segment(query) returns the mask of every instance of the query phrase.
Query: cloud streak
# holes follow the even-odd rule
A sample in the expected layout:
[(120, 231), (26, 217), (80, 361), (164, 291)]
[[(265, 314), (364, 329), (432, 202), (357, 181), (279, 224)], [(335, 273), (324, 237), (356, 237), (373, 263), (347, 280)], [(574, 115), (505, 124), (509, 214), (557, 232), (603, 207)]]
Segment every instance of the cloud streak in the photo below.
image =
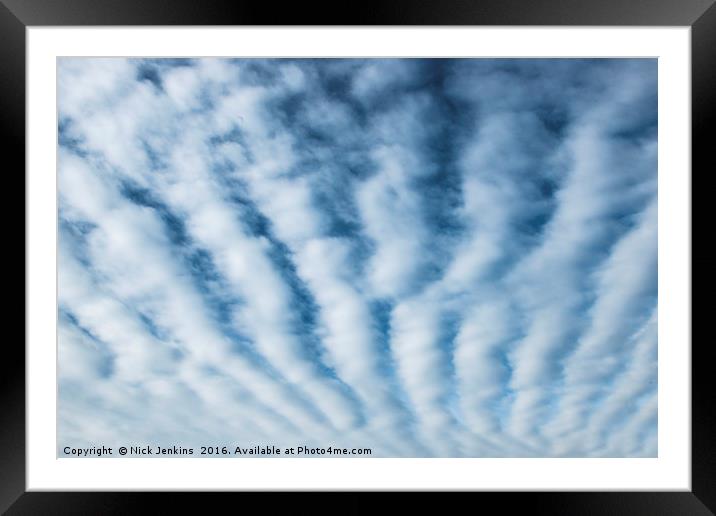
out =
[(201, 446), (209, 438), (222, 443), (371, 447), (375, 457), (655, 456), (656, 452), (656, 282), (656, 60), (641, 59), (318, 59), (112, 59), (64, 58), (59, 61), (59, 443), (86, 444), (146, 441), (161, 445)]

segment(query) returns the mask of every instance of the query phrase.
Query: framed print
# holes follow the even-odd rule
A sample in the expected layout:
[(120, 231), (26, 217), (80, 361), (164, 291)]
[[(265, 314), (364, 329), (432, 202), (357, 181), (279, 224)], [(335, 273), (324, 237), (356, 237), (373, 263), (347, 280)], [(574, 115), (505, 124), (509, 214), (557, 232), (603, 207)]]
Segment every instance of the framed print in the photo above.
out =
[(513, 508), (548, 513), (623, 514), (709, 514), (715, 508), (709, 347), (691, 337), (691, 170), (709, 164), (705, 129), (713, 117), (714, 7), (707, 2), (588, 5), (547, 2), (529, 9), (510, 3), (366, 4), (351, 15), (305, 8), (274, 13), (251, 4), (138, 3), (4, 2), (3, 102), (10, 154), (26, 172), (26, 343), (12, 348), (4, 393), (7, 423), (3, 429), (3, 507), (9, 514), (137, 512), (150, 500), (172, 510), (260, 491), (351, 491), (334, 499), (358, 512), (375, 504), (363, 491), (463, 492)]

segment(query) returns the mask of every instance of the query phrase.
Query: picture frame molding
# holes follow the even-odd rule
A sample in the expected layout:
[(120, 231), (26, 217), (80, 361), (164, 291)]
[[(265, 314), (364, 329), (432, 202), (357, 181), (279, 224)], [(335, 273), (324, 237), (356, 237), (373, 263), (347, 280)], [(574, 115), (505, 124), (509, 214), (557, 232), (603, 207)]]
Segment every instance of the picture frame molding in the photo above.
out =
[[(25, 114), (26, 28), (36, 26), (61, 26), (282, 25), (341, 26), (345, 25), (536, 26), (690, 26), (692, 43), (692, 181), (694, 169), (714, 170), (714, 159), (708, 149), (712, 144), (707, 132), (713, 125), (716, 105), (716, 3), (712, 0), (642, 0), (630, 2), (610, 0), (597, 3), (578, 0), (569, 3), (547, 0), (528, 4), (514, 0), (411, 2), (405, 0), (361, 3), (352, 10), (298, 4), (279, 9), (274, 6), (222, 1), (200, 3), (187, 0), (173, 0), (170, 7), (160, 0), (95, 1), (89, 0), (0, 0), (0, 32), (4, 37), (0, 50), (0, 101), (4, 151), (12, 160), (8, 171), (25, 167)], [(692, 369), (692, 490), (688, 492), (547, 492), (459, 493), (498, 503), (504, 508), (544, 514), (716, 514), (716, 454), (713, 437), (716, 433), (715, 392), (711, 365), (716, 357), (712, 345), (692, 340), (691, 345)], [(0, 393), (5, 414), (0, 430), (0, 509), (10, 514), (124, 514), (138, 512), (156, 502), (165, 511), (205, 508), (218, 502), (233, 503), (236, 496), (256, 498), (254, 493), (26, 492), (25, 351), (19, 344), (9, 339)], [(379, 493), (333, 493), (330, 498), (356, 511), (370, 511)], [(426, 509), (423, 493), (413, 493), (413, 499)], [(29, 258), (23, 250), (24, 271)], [(325, 507), (336, 509), (332, 500)], [(282, 494), (276, 501), (287, 499)]]

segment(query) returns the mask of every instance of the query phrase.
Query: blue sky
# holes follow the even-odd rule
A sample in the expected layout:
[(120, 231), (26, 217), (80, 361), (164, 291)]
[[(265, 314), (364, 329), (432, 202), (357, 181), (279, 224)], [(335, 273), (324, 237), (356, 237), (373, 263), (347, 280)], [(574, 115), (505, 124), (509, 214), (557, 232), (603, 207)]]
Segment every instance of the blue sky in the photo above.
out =
[(250, 445), (371, 447), (376, 457), (648, 457), (657, 455), (657, 61), (650, 59), (125, 59), (65, 58), (58, 60), (59, 320), (59, 445)]

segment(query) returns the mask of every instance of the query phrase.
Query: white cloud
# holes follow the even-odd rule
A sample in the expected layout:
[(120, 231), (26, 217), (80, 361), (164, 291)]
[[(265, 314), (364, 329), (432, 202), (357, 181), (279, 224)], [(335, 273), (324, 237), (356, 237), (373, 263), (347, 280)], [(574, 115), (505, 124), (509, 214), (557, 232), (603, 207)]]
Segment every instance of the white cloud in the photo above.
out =
[(60, 151), (59, 156), (60, 232), (59, 283), (60, 440), (88, 443), (124, 438), (195, 445), (206, 438), (229, 442), (373, 446), (375, 456), (650, 456), (656, 454), (656, 216), (655, 63), (649, 60), (243, 60), (199, 59), (181, 63), (157, 60), (71, 58), (59, 62)]

